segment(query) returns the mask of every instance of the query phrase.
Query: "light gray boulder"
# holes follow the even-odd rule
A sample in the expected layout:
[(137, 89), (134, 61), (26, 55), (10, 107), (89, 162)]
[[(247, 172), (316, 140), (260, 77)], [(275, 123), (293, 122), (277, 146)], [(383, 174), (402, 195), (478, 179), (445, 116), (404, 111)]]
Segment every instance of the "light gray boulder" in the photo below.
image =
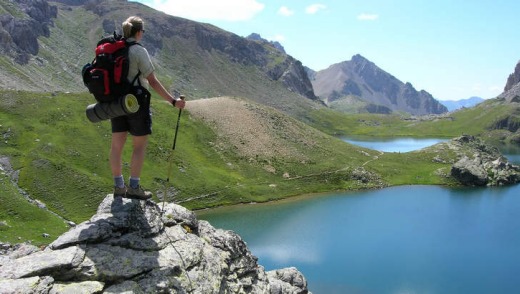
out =
[(52, 277), (44, 276), (42, 277), (37, 276), (33, 277), (24, 278), (16, 279), (4, 279), (0, 278), (0, 294), (16, 293), (33, 294), (47, 294), (51, 290), (54, 281)]
[(271, 282), (271, 294), (281, 294), (285, 293), (304, 294), (309, 292), (306, 292), (307, 286), (307, 282), (304, 276), (294, 267), (276, 270), (267, 272), (268, 277)]
[(451, 173), (455, 178), (465, 185), (484, 186), (488, 183), (488, 175), (480, 158), (478, 157), (471, 159), (465, 155), (463, 158), (458, 161), (452, 166)]
[(459, 155), (458, 161), (453, 164), (451, 170), (451, 175), (462, 184), (470, 186), (498, 186), (514, 184), (520, 182), (520, 167), (512, 164), (501, 154), (497, 148), (484, 144), (477, 137), (465, 135), (454, 139), (447, 143), (451, 150), (456, 150)]
[(274, 293), (278, 294), (293, 293), (309, 293), (304, 276), (294, 268), (279, 270), (267, 273), (248, 249), (246, 243), (234, 232), (214, 228), (208, 222), (197, 219), (195, 213), (176, 204), (134, 200), (108, 195), (99, 206), (96, 214), (89, 220), (74, 226), (43, 250), (30, 246), (19, 246), (17, 250), (2, 250), (0, 268), (0, 293), (189, 293)]
[(55, 283), (52, 289), (50, 290), (49, 294), (88, 294), (101, 293), (104, 287), (104, 283), (99, 282), (95, 281), (83, 281), (85, 282), (61, 283)]

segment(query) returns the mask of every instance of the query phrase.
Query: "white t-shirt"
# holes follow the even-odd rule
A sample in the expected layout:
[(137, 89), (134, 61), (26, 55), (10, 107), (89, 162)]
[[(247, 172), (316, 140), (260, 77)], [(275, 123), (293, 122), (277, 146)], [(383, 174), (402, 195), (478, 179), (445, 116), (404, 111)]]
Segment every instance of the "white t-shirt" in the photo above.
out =
[[(141, 45), (136, 44), (129, 47), (129, 72), (127, 78), (130, 82), (134, 79), (138, 72), (140, 71), (140, 75), (139, 78), (141, 85), (147, 89), (149, 89), (149, 84), (146, 78), (155, 70), (147, 50)], [(135, 38), (130, 38), (126, 40), (129, 42), (135, 42)], [(138, 85), (137, 80), (133, 85)]]

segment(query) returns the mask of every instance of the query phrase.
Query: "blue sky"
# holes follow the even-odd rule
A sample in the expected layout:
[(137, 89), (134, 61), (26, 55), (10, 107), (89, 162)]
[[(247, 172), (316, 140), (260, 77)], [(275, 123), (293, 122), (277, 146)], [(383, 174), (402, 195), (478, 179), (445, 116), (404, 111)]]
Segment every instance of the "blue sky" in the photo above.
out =
[(515, 66), (520, 59), (520, 20), (518, 16), (520, 1), (514, 0), (434, 0), (239, 0), (137, 0), (142, 3), (169, 14), (211, 24), (244, 37), (254, 32), (266, 39), (280, 41), (287, 53), (301, 61), (304, 65), (316, 70), (324, 69), (333, 64), (348, 60), (355, 54), (360, 54), (403, 82), (409, 82), (418, 90), (426, 90), (439, 100), (457, 100), (477, 96), (484, 98), (494, 98), (502, 92), (508, 76), (514, 71)]

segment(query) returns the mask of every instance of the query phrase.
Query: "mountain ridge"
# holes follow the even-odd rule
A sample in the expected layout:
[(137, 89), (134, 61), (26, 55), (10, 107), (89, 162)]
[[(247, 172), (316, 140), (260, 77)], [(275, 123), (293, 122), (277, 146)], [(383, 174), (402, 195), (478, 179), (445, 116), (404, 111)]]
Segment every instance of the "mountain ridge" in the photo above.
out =
[(263, 42), (269, 43), (270, 44), (277, 49), (284, 53), (286, 53), (285, 48), (277, 41), (269, 41), (266, 39), (262, 38), (260, 34), (256, 33), (251, 33), (250, 35), (246, 37), (248, 39)]
[[(198, 98), (213, 97), (224, 95), (247, 97), (260, 103), (273, 106), (287, 112), (300, 112), (304, 109), (319, 107), (322, 103), (315, 96), (310, 82), (300, 61), (274, 47), (272, 44), (247, 39), (209, 24), (201, 23), (165, 14), (142, 4), (123, 0), (69, 1), (48, 2), (44, 0), (17, 0), (13, 3), (2, 0), (0, 4), (0, 13), (10, 11), (12, 22), (31, 19), (29, 30), (36, 28), (36, 21), (28, 12), (25, 6), (36, 7), (33, 3), (49, 3), (41, 11), (51, 10), (56, 13), (48, 15), (48, 34), (27, 37), (28, 41), (37, 41), (38, 49), (23, 53), (26, 59), (24, 63), (13, 62), (13, 56), (0, 56), (0, 87), (6, 89), (52, 92), (86, 92), (80, 76), (82, 65), (93, 60), (95, 44), (102, 36), (120, 30), (120, 23), (130, 15), (138, 15), (143, 17), (148, 32), (141, 42), (147, 48), (156, 67), (156, 73), (170, 91), (184, 94), (188, 97)], [(5, 39), (13, 39), (13, 31), (3, 30)], [(22, 51), (17, 47), (15, 51)]]
[(392, 75), (379, 68), (373, 63), (359, 54), (355, 54), (350, 61), (345, 61), (331, 65), (326, 69), (316, 72), (311, 82), (312, 82), (316, 95), (328, 104), (350, 95), (356, 96), (372, 104), (383, 106), (393, 111), (398, 111), (407, 112), (414, 115), (435, 114), (439, 114), (447, 112), (447, 108), (432, 97), (434, 96), (423, 90), (417, 91), (411, 83), (403, 83)]
[[(18, 12), (12, 15), (26, 14), (32, 20), (30, 28), (36, 27), (34, 22), (41, 19), (46, 31), (26, 40), (36, 42), (37, 50), (23, 52), (23, 67), (18, 64), (8, 64), (9, 60), (0, 61), (0, 87), (19, 90), (80, 92), (86, 90), (81, 81), (79, 73), (83, 64), (92, 61), (92, 49), (101, 36), (119, 29), (120, 23), (130, 14), (141, 15), (145, 20), (145, 25), (152, 34), (145, 34), (143, 41), (157, 67), (157, 75), (164, 80), (168, 89), (195, 98), (226, 96), (242, 96), (297, 116), (313, 108), (324, 106), (324, 102), (316, 96), (324, 95), (311, 80), (316, 80), (316, 74), (286, 52), (280, 43), (266, 40), (254, 33), (244, 38), (211, 25), (165, 14), (142, 4), (123, 0), (59, 0), (52, 2), (41, 0), (16, 0)], [(351, 77), (346, 84), (335, 86), (343, 89), (335, 94), (363, 94), (361, 98), (368, 101), (364, 109), (369, 112), (386, 113), (401, 111), (417, 115), (443, 112), (442, 106), (426, 91), (416, 91), (410, 83), (402, 85), (395, 77), (381, 70), (377, 66), (360, 55), (356, 55), (351, 59), (360, 75), (356, 78)], [(324, 97), (323, 101), (337, 100), (337, 97)], [(14, 6), (3, 0), (1, 7)], [(12, 39), (12, 32), (7, 31), (4, 37)]]
[(506, 84), (504, 88), (504, 92), (499, 95), (498, 97), (500, 98), (504, 98), (506, 101), (511, 102), (520, 102), (520, 60), (516, 65), (514, 70), (512, 74), (510, 74), (506, 82)]
[(445, 106), (446, 106), (449, 111), (453, 111), (458, 109), (472, 107), (484, 101), (485, 99), (480, 97), (474, 96), (471, 97), (466, 99), (454, 100), (449, 100), (439, 101)]

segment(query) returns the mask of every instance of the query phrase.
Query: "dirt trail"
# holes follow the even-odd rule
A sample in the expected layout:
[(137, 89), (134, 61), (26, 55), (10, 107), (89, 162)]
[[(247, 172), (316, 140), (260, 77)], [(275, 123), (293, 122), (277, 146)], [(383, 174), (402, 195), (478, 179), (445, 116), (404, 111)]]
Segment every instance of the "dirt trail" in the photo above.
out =
[(367, 161), (360, 166), (364, 166), (369, 163), (379, 159), (379, 156), (381, 156), (385, 153), (381, 151), (379, 151), (379, 155), (374, 156), (373, 158)]

